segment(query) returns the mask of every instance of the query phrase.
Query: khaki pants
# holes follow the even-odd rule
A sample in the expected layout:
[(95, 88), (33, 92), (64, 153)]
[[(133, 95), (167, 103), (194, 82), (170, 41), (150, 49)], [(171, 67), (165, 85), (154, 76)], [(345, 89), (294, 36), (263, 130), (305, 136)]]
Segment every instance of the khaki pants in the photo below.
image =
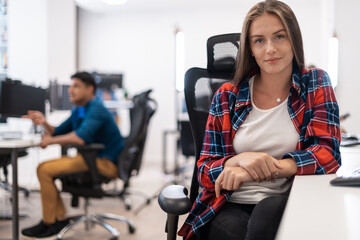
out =
[[(43, 221), (48, 224), (51, 224), (56, 222), (57, 217), (62, 217), (67, 213), (65, 208), (59, 192), (54, 182), (54, 177), (64, 174), (82, 171), (88, 171), (88, 166), (83, 158), (80, 154), (75, 157), (68, 157), (64, 156), (61, 158), (44, 162), (40, 164), (37, 169), (37, 173), (40, 184), (40, 189), (42, 204)], [(117, 169), (116, 165), (112, 162), (106, 158), (97, 158), (96, 163), (98, 170), (101, 174), (111, 178), (115, 178), (118, 176)]]

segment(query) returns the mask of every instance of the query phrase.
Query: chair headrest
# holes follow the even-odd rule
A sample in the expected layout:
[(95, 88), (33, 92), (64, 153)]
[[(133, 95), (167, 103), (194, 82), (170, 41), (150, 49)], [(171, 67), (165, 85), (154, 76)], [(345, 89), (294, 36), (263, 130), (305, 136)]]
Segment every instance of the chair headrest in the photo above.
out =
[(230, 34), (217, 35), (209, 38), (207, 42), (207, 49), (208, 63), (207, 67), (208, 71), (213, 72), (234, 72), (235, 68), (236, 59), (239, 46), (240, 37), (240, 33), (232, 33)]

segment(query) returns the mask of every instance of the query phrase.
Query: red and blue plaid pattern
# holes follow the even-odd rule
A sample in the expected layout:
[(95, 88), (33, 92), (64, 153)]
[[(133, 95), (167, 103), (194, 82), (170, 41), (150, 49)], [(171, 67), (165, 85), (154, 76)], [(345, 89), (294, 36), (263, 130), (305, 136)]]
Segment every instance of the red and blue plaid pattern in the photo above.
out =
[[(325, 71), (318, 69), (307, 70), (303, 69), (301, 74), (295, 71), (292, 75), (292, 82), (289, 95), (288, 108), (290, 117), (300, 136), (295, 151), (284, 154), (282, 158), (292, 158), (296, 161), (298, 168), (297, 175), (335, 173), (341, 164), (340, 147), (339, 109), (329, 77)], [(245, 120), (252, 108), (250, 99), (249, 78), (236, 85), (227, 82), (215, 93), (209, 113), (201, 156), (198, 162), (198, 178), (202, 191), (198, 196), (188, 217), (178, 234), (192, 240), (203, 225), (211, 220), (231, 195), (232, 191), (223, 191), (220, 197), (216, 198), (214, 190), (215, 182), (222, 170), (224, 162), (235, 155), (232, 143), (236, 131)]]

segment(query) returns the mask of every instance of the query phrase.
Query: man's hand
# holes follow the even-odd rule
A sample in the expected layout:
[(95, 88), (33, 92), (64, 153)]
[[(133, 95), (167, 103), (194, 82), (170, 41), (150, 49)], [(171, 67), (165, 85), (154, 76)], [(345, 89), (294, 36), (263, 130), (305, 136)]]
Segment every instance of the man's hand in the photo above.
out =
[(255, 180), (252, 177), (246, 170), (241, 167), (225, 167), (218, 177), (216, 181), (215, 182), (215, 191), (216, 197), (220, 197), (220, 191), (223, 190), (230, 190), (228, 191), (236, 190), (240, 188), (244, 182), (251, 182)]
[(266, 181), (270, 181), (276, 172), (283, 168), (282, 167), (279, 161), (266, 153), (256, 152), (244, 152), (233, 157), (226, 162), (225, 166), (238, 166), (244, 168), (251, 175), (254, 180), (258, 182), (266, 180)]
[(42, 134), (42, 138), (41, 142), (39, 146), (43, 148), (46, 148), (48, 145), (53, 144), (53, 137), (49, 135), (45, 134)]
[(44, 114), (39, 111), (37, 111), (29, 110), (27, 115), (23, 115), (22, 118), (24, 118), (31, 119), (35, 125), (42, 125), (46, 123), (46, 120)]

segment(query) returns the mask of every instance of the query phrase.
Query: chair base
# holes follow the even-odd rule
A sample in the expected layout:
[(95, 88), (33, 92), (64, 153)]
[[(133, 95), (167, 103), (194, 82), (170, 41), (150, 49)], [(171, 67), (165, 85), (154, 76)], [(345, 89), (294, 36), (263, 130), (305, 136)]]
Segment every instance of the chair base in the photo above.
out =
[(113, 220), (127, 223), (128, 225), (129, 231), (131, 234), (135, 232), (135, 228), (132, 222), (129, 220), (123, 217), (113, 214), (105, 213), (107, 214), (92, 214), (84, 215), (74, 218), (76, 219), (64, 228), (57, 234), (57, 238), (58, 240), (63, 239), (64, 234), (74, 227), (75, 226), (81, 223), (85, 223), (85, 226), (86, 230), (89, 230), (89, 226), (90, 222), (93, 225), (97, 224), (103, 227), (110, 232), (112, 236), (110, 239), (113, 240), (119, 239), (118, 238), (120, 234), (117, 230), (117, 229), (113, 227), (104, 221), (105, 220)]
[[(12, 185), (6, 182), (7, 181), (3, 182), (5, 181), (0, 181), (0, 187), (9, 192), (12, 193)], [(23, 192), (26, 198), (29, 197), (30, 192), (31, 191), (23, 187), (18, 186), (18, 191), (19, 191)]]
[[(119, 192), (111, 190), (109, 191), (105, 191), (105, 196), (110, 197), (118, 197), (123, 201), (126, 210), (131, 210), (132, 208), (132, 202), (130, 198), (128, 196), (132, 195), (144, 198), (146, 203), (149, 204), (151, 200), (151, 196), (150, 196), (143, 192), (127, 188)], [(134, 212), (134, 214), (137, 214), (138, 213), (137, 208)]]

